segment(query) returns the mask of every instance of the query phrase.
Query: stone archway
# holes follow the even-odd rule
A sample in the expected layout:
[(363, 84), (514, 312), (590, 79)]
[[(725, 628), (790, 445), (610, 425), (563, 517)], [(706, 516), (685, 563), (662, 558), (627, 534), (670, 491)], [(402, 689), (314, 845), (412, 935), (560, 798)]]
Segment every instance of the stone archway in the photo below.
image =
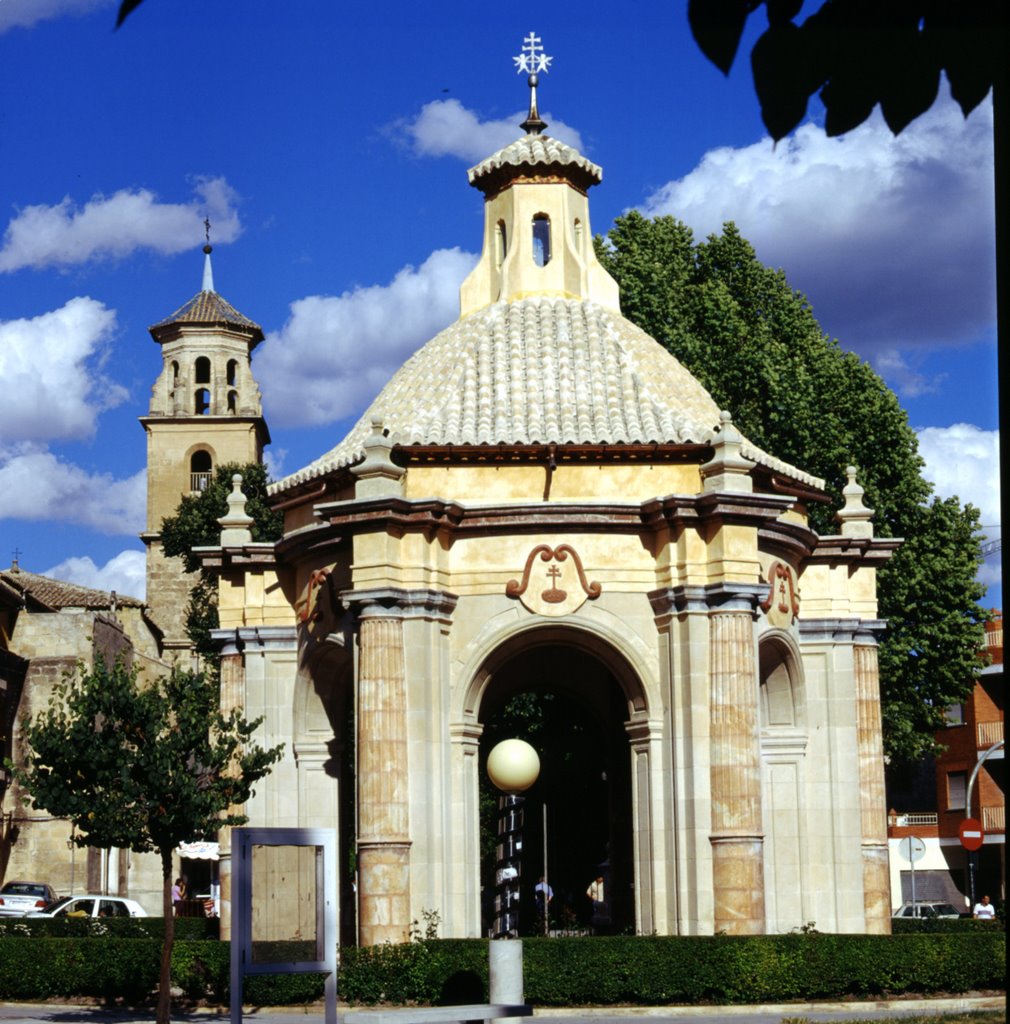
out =
[[(483, 791), (481, 849), (482, 915), (486, 927), (493, 884), (494, 809), (492, 788), (484, 780), (487, 754), (497, 741), (513, 735), (529, 740), (540, 752), (541, 776), (526, 796), (524, 876), (521, 927), (530, 934), (535, 928), (532, 888), (545, 866), (554, 895), (552, 926), (634, 933), (637, 924), (634, 844), (636, 795), (633, 790), (630, 722), (640, 717), (646, 703), (640, 680), (623, 656), (599, 637), (567, 626), (545, 626), (510, 637), (487, 658), (473, 683), (479, 694), (473, 707), (481, 729), (478, 769)], [(607, 915), (593, 922), (586, 887), (602, 873), (607, 889)], [(648, 793), (637, 796), (648, 802)]]

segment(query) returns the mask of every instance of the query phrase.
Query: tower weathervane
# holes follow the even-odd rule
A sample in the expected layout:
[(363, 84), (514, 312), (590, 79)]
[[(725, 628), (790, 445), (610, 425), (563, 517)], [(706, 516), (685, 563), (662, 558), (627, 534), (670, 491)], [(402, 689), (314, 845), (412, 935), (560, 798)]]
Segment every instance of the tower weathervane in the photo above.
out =
[(530, 105), (528, 117), (520, 126), (526, 130), (528, 134), (540, 134), (548, 125), (541, 119), (537, 109), (536, 89), (540, 72), (548, 73), (553, 57), (544, 53), (541, 38), (531, 31), (524, 39), (521, 53), (513, 58), (517, 73), (527, 72), (530, 91)]

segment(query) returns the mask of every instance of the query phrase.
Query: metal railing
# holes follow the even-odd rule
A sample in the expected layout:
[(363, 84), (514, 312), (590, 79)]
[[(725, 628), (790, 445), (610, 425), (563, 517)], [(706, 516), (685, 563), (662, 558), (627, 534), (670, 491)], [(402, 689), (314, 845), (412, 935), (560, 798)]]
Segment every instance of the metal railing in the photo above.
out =
[(987, 748), (1004, 739), (1004, 723), (1001, 721), (977, 722), (977, 748)]
[(923, 813), (908, 813), (894, 814), (889, 816), (889, 824), (893, 827), (907, 827), (911, 826), (938, 825), (938, 814), (934, 812), (925, 812)]
[(207, 489), (210, 483), (213, 474), (210, 472), (191, 472), (191, 492), (201, 492)]
[(987, 833), (1005, 832), (1005, 808), (1002, 804), (995, 806), (984, 806), (982, 809), (982, 819), (983, 831)]

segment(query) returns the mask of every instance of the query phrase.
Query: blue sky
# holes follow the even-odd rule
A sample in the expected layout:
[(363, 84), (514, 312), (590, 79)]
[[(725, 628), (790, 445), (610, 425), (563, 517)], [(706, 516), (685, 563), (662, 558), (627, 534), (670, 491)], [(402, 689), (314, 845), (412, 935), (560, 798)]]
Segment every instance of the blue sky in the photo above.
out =
[[(0, 565), (18, 548), (22, 567), (142, 597), (145, 435), (140, 425), (161, 360), (146, 330), (200, 290), (204, 216), (211, 219), (216, 289), (267, 334), (253, 361), (273, 439), (268, 455), (275, 474), (292, 472), (334, 446), (400, 362), (458, 315), (458, 285), (479, 252), (482, 197), (467, 185), (466, 168), (520, 135), (528, 88), (511, 61), (532, 29), (555, 60), (538, 93), (549, 132), (573, 144), (605, 170), (591, 196), (592, 230), (603, 233), (621, 212), (672, 213), (703, 235), (734, 219), (764, 261), (784, 269), (792, 285), (807, 295), (825, 331), (870, 361), (902, 398), (938, 492), (975, 503), (998, 536), (999, 508), (991, 110), (988, 100), (965, 121), (941, 84), (941, 103), (894, 140), (877, 118), (841, 139), (827, 139), (811, 123), (774, 148), (761, 125), (744, 46), (728, 79), (702, 57), (688, 34), (684, 4), (672, 2), (476, 5), (445, 0), (441, 4), (148, 0), (114, 33), (116, 0), (0, 0)], [(1001, 606), (998, 555), (983, 567), (988, 605)]]

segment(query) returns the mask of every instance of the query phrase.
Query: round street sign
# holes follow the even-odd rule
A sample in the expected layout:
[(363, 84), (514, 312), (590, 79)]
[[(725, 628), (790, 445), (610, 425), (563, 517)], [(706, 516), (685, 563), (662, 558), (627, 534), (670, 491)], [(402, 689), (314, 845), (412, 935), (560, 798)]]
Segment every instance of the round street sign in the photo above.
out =
[(962, 846), (969, 851), (977, 851), (983, 845), (984, 833), (981, 822), (979, 820), (971, 818), (965, 818), (962, 822), (959, 828), (959, 835)]
[(900, 840), (898, 849), (901, 856), (906, 860), (913, 864), (925, 855), (926, 848), (923, 840), (914, 836), (907, 836)]

